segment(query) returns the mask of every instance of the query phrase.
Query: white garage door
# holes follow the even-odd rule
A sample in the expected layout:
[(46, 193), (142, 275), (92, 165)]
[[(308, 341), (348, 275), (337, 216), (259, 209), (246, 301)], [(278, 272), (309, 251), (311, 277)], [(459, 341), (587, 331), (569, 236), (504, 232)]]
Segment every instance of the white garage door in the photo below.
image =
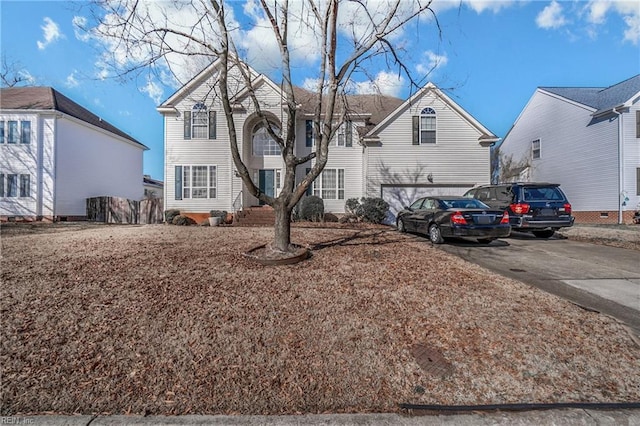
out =
[(471, 185), (452, 185), (442, 186), (434, 185), (412, 186), (393, 186), (382, 185), (381, 191), (382, 197), (389, 205), (390, 214), (387, 218), (386, 222), (390, 224), (395, 224), (396, 214), (406, 206), (410, 205), (419, 198), (427, 196), (440, 195), (462, 195), (473, 186)]

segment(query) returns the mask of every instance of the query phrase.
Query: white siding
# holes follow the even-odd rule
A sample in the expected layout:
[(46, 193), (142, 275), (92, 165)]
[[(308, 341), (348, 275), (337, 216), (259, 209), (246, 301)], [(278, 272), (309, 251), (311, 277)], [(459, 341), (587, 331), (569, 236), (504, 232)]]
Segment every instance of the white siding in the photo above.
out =
[(108, 133), (100, 131), (69, 118), (60, 118), (57, 123), (56, 142), (56, 177), (55, 210), (56, 216), (86, 216), (86, 198), (99, 196), (112, 196), (138, 200), (143, 198), (142, 178), (143, 174), (143, 149)]
[[(218, 98), (214, 96), (210, 87), (215, 83), (210, 79), (186, 94), (175, 106), (179, 112), (179, 117), (172, 114), (165, 114), (165, 208), (197, 213), (203, 213), (213, 209), (232, 211), (233, 203), (243, 187), (241, 179), (235, 176), (235, 167), (231, 154), (229, 131), (225, 114)], [(217, 197), (213, 199), (175, 199), (175, 169), (176, 165), (215, 165), (217, 169)], [(253, 115), (254, 109), (249, 99), (243, 101), (245, 111), (234, 111), (234, 120), (238, 146), (246, 166), (252, 171), (262, 169), (283, 169), (283, 163), (280, 156), (266, 157), (253, 157), (251, 149), (250, 132), (256, 122)], [(216, 139), (184, 139), (184, 111), (190, 111), (196, 102), (204, 102), (209, 110), (216, 110)], [(264, 108), (284, 127), (280, 98), (266, 83), (257, 90), (257, 95), (268, 107)], [(244, 206), (257, 204), (257, 200), (244, 191)]]
[[(30, 175), (30, 197), (26, 198), (16, 197), (4, 197), (0, 198), (0, 215), (7, 216), (28, 216), (33, 217), (38, 215), (37, 191), (38, 171), (38, 152), (41, 147), (41, 142), (38, 136), (41, 127), (36, 114), (17, 114), (1, 114), (0, 119), (5, 121), (5, 143), (0, 145), (0, 173), (5, 174), (5, 185), (6, 185), (6, 174), (26, 174)], [(8, 137), (8, 121), (29, 121), (31, 128), (31, 138), (29, 144), (9, 144), (6, 142)], [(5, 186), (5, 192), (8, 190)]]
[(537, 90), (500, 147), (502, 155), (512, 155), (515, 160), (531, 159), (531, 144), (534, 139), (541, 139), (541, 158), (531, 161), (530, 180), (559, 183), (569, 199), (575, 211), (618, 210), (618, 150), (617, 146), (618, 122), (610, 117), (593, 120), (591, 110)]
[[(390, 185), (411, 184), (456, 185), (471, 186), (490, 182), (490, 157), (489, 148), (480, 146), (478, 140), (481, 134), (477, 129), (432, 91), (427, 91), (425, 95), (378, 133), (382, 143), (366, 147), (367, 179), (367, 197), (381, 197), (381, 184)], [(432, 107), (436, 112), (436, 144), (412, 145), (412, 116), (419, 115), (424, 107)], [(427, 180), (430, 174), (433, 182)]]
[(623, 189), (626, 193), (629, 199), (624, 209), (632, 211), (640, 207), (640, 189), (637, 182), (637, 169), (640, 168), (640, 138), (637, 138), (636, 129), (636, 112), (640, 110), (640, 100), (636, 100), (636, 102), (630, 107), (629, 112), (623, 114), (623, 124), (624, 144), (623, 148), (624, 166), (624, 173), (623, 177), (624, 181)]

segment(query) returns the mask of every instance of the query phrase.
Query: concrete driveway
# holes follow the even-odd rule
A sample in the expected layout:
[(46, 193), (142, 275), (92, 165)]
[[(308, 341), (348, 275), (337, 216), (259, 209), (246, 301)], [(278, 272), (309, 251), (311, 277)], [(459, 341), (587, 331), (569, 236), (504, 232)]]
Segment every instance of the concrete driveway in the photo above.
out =
[(460, 241), (450, 241), (437, 247), (500, 274), (523, 282), (564, 298), (582, 307), (603, 313), (618, 319), (630, 327), (636, 336), (640, 336), (640, 251), (624, 249), (573, 241), (564, 238), (538, 239), (529, 234), (513, 232), (511, 237), (495, 241), (490, 244), (482, 244)]

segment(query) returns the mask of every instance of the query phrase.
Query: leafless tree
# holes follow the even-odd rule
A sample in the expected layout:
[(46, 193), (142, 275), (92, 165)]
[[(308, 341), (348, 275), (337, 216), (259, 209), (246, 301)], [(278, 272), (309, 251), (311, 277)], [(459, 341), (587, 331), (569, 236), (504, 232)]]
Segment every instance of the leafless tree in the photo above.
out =
[[(130, 73), (146, 69), (169, 69), (177, 78), (182, 70), (176, 66), (176, 57), (204, 57), (222, 62), (214, 89), (220, 98), (226, 117), (232, 155), (235, 166), (248, 192), (264, 203), (273, 206), (276, 214), (274, 240), (271, 246), (275, 251), (288, 252), (293, 250), (290, 235), (292, 210), (327, 164), (330, 139), (349, 114), (347, 94), (355, 72), (366, 72), (365, 64), (374, 58), (385, 58), (388, 64), (416, 84), (402, 58), (401, 51), (394, 46), (393, 36), (410, 22), (422, 18), (437, 20), (431, 6), (432, 0), (257, 0), (251, 4), (260, 11), (279, 47), (278, 71), (282, 81), (284, 119), (284, 129), (274, 129), (253, 86), (257, 76), (249, 65), (250, 60), (239, 46), (239, 30), (230, 4), (220, 0), (185, 0), (173, 3), (180, 13), (191, 8), (198, 16), (193, 23), (186, 25), (170, 12), (150, 8), (151, 3), (141, 0), (119, 0), (97, 2), (98, 25), (90, 30), (95, 34), (111, 40), (110, 49), (121, 73)], [(253, 180), (238, 148), (237, 132), (231, 100), (238, 84), (237, 75), (248, 92), (252, 106), (264, 126), (280, 148), (285, 167), (282, 189), (276, 198), (263, 193)], [(292, 80), (292, 46), (297, 31), (314, 31), (319, 67), (317, 74), (318, 88), (313, 96), (314, 114), (313, 122), (316, 138), (315, 150), (305, 157), (298, 157), (294, 148), (296, 136), (295, 127), (299, 104)], [(296, 168), (311, 161), (312, 166), (304, 178), (296, 184)]]
[(11, 87), (31, 84), (31, 80), (28, 74), (25, 73), (19, 63), (10, 61), (3, 53), (0, 66), (0, 87)]

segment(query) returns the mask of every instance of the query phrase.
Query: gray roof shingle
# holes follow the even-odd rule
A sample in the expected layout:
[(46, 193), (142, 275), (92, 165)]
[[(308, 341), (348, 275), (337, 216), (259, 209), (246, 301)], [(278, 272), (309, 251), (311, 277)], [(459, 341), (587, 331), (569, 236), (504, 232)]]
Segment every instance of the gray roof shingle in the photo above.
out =
[(51, 87), (13, 87), (0, 89), (0, 109), (5, 110), (55, 110), (71, 116), (135, 143), (148, 150), (148, 148), (131, 136), (112, 125), (70, 99)]
[(595, 115), (621, 105), (629, 101), (632, 97), (640, 92), (640, 74), (626, 80), (606, 88), (563, 87), (539, 87), (544, 90), (593, 108), (596, 109)]

